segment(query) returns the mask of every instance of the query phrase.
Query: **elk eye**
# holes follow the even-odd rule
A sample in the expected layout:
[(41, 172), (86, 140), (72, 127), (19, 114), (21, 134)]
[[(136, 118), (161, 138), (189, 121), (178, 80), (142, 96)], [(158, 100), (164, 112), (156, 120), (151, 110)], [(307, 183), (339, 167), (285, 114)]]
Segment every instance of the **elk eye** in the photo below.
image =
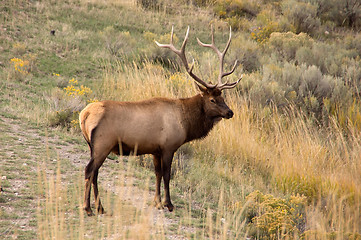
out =
[(215, 99), (212, 98), (210, 101), (213, 103), (216, 103)]

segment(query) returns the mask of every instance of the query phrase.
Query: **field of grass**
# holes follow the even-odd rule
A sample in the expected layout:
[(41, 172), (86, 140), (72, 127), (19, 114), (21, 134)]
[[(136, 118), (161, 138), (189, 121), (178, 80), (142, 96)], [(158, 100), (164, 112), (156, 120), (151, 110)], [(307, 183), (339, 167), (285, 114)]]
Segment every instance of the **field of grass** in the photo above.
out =
[[(358, 22), (344, 16), (344, 21), (323, 12), (307, 25), (299, 24), (296, 11), (313, 10), (312, 1), (292, 1), (272, 1), (207, 1), (147, 1), (158, 4), (144, 9), (146, 1), (124, 0), (97, 0), (43, 1), (4, 0), (0, 7), (0, 239), (247, 239), (361, 239), (361, 114), (359, 84), (361, 80), (361, 38)], [(210, 24), (215, 26), (215, 42), (222, 48), (227, 40), (230, 23), (234, 30), (229, 54), (226, 58), (226, 68), (237, 58), (242, 64), (228, 80), (233, 82), (243, 72), (244, 78), (237, 88), (224, 91), (226, 102), (236, 115), (231, 120), (222, 120), (205, 139), (184, 145), (178, 151), (173, 162), (171, 191), (175, 211), (157, 210), (151, 205), (156, 185), (150, 155), (143, 158), (110, 156), (99, 171), (100, 194), (107, 214), (91, 217), (83, 213), (84, 170), (89, 158), (88, 148), (80, 133), (77, 120), (79, 111), (90, 102), (107, 99), (123, 101), (132, 101), (156, 97), (189, 97), (198, 93), (191, 79), (180, 66), (176, 56), (155, 46), (154, 40), (168, 43), (172, 24), (175, 29), (175, 41), (179, 46), (188, 25), (192, 28), (186, 54), (196, 60), (195, 70), (203, 79), (214, 81), (217, 75), (217, 59), (211, 51), (197, 45), (196, 36), (206, 43), (210, 40)], [(360, 14), (360, 6), (356, 3), (355, 14)], [(225, 7), (233, 2), (233, 8)], [(291, 8), (286, 14), (279, 14)]]

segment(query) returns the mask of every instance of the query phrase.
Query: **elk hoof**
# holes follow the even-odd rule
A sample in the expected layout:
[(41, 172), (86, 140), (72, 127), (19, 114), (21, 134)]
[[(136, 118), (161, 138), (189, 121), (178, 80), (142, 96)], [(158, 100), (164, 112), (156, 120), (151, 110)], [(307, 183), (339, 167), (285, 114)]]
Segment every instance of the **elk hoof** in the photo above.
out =
[(99, 206), (98, 209), (98, 214), (105, 214), (106, 213), (103, 207), (101, 206)]
[(161, 202), (155, 201), (154, 204), (155, 202), (155, 207), (159, 210), (163, 209), (163, 206)]
[(91, 209), (90, 207), (88, 208), (84, 208), (84, 209), (88, 216), (94, 216), (94, 214)]
[(161, 200), (159, 195), (156, 195), (154, 198), (154, 203), (155, 207), (159, 210), (163, 209), (163, 204), (162, 206)]
[(172, 203), (168, 202), (170, 203), (165, 202), (163, 205), (165, 208), (166, 206), (171, 213), (174, 209), (174, 205), (173, 207)]

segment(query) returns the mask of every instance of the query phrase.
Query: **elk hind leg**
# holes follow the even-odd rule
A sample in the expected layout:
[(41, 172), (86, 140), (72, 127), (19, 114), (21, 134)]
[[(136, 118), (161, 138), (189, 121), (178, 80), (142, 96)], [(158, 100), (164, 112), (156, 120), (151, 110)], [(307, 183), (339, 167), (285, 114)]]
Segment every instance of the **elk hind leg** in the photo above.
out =
[[(104, 209), (102, 205), (100, 200), (97, 181), (98, 177), (98, 171), (101, 166), (113, 147), (105, 148), (101, 146), (98, 146), (94, 145), (91, 151), (91, 159), (87, 166), (85, 170), (85, 190), (84, 205), (84, 209), (89, 216), (94, 215), (92, 212), (90, 204), (90, 199), (91, 185), (93, 185), (94, 191), (95, 203), (97, 207), (97, 210), (100, 214), (104, 213)], [(111, 144), (106, 144), (102, 146), (108, 146)]]
[(94, 215), (91, 209), (90, 203), (90, 199), (91, 185), (93, 181), (94, 176), (93, 173), (93, 166), (94, 160), (92, 156), (91, 159), (85, 169), (85, 185), (84, 204), (84, 209), (86, 212), (88, 216), (90, 216)]
[(94, 173), (93, 182), (92, 180), (94, 193), (95, 201), (95, 205), (99, 214), (104, 214), (105, 212), (100, 199), (99, 194), (97, 181), (98, 177), (98, 173), (99, 169), (97, 169)]
[(165, 199), (163, 203), (163, 206), (168, 208), (169, 211), (172, 212), (174, 208), (173, 204), (171, 202), (169, 186), (170, 180), (171, 170), (171, 166), (173, 158), (174, 153), (172, 152), (168, 152), (170, 153), (164, 153), (162, 156), (162, 168), (164, 185), (165, 197)]

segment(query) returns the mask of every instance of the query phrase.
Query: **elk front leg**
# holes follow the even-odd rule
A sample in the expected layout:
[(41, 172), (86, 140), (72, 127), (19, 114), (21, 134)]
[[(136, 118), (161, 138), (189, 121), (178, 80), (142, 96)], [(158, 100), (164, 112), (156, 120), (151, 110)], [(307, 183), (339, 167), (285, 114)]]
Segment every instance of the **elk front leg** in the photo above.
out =
[(172, 152), (170, 153), (164, 153), (162, 157), (162, 168), (164, 184), (165, 195), (165, 199), (163, 205), (165, 207), (167, 207), (170, 212), (173, 211), (174, 207), (172, 203), (171, 202), (169, 186), (171, 171), (171, 166), (173, 158), (174, 153)]
[(161, 202), (160, 189), (161, 182), (162, 176), (162, 170), (161, 161), (161, 157), (157, 155), (152, 155), (154, 156), (153, 160), (155, 169), (156, 181), (156, 190), (154, 200), (155, 205), (158, 209), (162, 209), (163, 207)]

